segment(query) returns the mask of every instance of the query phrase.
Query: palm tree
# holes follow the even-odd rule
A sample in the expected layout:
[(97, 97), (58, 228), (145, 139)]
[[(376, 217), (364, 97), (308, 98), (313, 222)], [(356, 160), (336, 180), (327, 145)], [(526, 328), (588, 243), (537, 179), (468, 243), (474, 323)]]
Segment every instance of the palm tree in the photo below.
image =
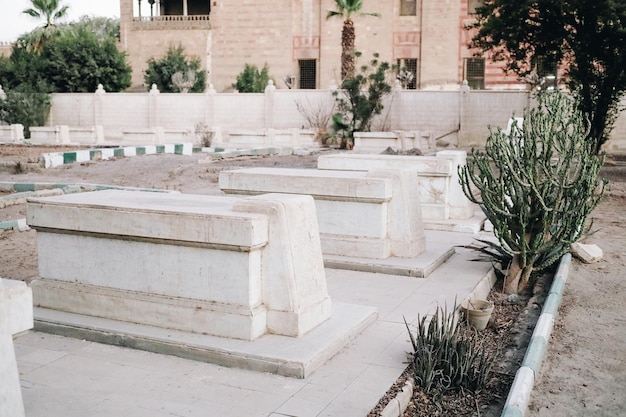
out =
[(54, 20), (57, 20), (66, 16), (69, 6), (60, 4), (60, 0), (30, 0), (33, 7), (24, 10), (23, 13), (39, 19), (43, 18), (46, 22), (44, 29), (54, 25)]
[[(355, 66), (355, 53), (354, 49), (355, 37), (355, 31), (354, 24), (351, 18), (353, 14), (359, 12), (363, 5), (363, 0), (335, 0), (337, 9), (328, 11), (327, 19), (337, 16), (343, 18), (342, 39), (341, 72), (341, 80), (354, 76)], [(378, 13), (359, 13), (362, 15), (366, 15), (378, 17)]]

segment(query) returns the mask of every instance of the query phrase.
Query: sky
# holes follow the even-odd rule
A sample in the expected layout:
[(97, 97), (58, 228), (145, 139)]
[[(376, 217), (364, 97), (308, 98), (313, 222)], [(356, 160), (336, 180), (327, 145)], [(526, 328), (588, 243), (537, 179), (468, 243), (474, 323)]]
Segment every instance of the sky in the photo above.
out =
[[(32, 17), (21, 12), (31, 6), (30, 0), (0, 0), (0, 6), (1, 10), (0, 17), (0, 42), (6, 42), (15, 41), (21, 34), (29, 32), (39, 26), (43, 26), (45, 22)], [(67, 17), (59, 22), (68, 22), (78, 20), (81, 16), (86, 15), (100, 17), (114, 17), (119, 18), (120, 13), (119, 0), (61, 0), (61, 4), (69, 6)]]

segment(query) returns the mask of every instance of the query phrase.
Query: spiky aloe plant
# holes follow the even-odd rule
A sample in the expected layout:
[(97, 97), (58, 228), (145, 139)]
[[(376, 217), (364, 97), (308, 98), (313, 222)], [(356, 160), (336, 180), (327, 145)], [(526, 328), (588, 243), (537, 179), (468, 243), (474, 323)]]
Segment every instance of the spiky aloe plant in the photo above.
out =
[(592, 143), (586, 140), (588, 132), (588, 123), (576, 108), (573, 100), (560, 93), (545, 93), (538, 98), (538, 106), (525, 112), (523, 126), (514, 125), (509, 136), (503, 134), (501, 129), (491, 129), (484, 151), (473, 150), (467, 164), (459, 169), (460, 182), (466, 196), (481, 207), (486, 216), (494, 224), (494, 231), (502, 249), (511, 255), (512, 259), (505, 276), (504, 289), (505, 293), (518, 293), (530, 286), (533, 272), (546, 269), (569, 250), (570, 246), (589, 231), (588, 216), (601, 200), (605, 183), (597, 177), (605, 157), (595, 154)]
[(431, 393), (435, 396), (449, 390), (467, 389), (475, 392), (481, 389), (486, 383), (491, 367), (493, 357), (483, 350), (476, 332), (457, 319), (456, 315), (457, 305), (450, 310), (438, 306), (430, 320), (425, 316), (418, 317), (415, 335), (411, 330), (405, 319), (405, 325), (409, 334), (413, 350), (409, 353), (415, 382), (427, 394)]

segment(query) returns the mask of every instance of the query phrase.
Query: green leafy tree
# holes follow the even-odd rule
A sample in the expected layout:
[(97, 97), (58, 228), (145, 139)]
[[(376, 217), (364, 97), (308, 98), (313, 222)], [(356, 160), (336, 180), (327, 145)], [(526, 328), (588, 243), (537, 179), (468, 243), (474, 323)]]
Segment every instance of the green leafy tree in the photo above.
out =
[(571, 99), (559, 93), (545, 93), (540, 96), (538, 107), (525, 112), (523, 126), (513, 125), (510, 135), (505, 136), (500, 129), (491, 129), (484, 152), (475, 150), (465, 166), (459, 169), (460, 182), (467, 197), (479, 205), (492, 224), (500, 245), (497, 249), (498, 258), (505, 261), (504, 292), (517, 294), (532, 285), (533, 272), (546, 269), (568, 251), (571, 245), (588, 232), (590, 225), (587, 218), (600, 201), (605, 183), (597, 178), (604, 158), (592, 152), (594, 144), (587, 140), (588, 124)]
[(237, 77), (236, 82), (233, 86), (236, 90), (242, 93), (263, 93), (269, 81), (274, 79), (269, 75), (269, 69), (266, 63), (260, 71), (256, 65), (246, 64), (243, 70)]
[(62, 32), (55, 40), (44, 45), (40, 57), (42, 61), (41, 68), (41, 77), (53, 86), (55, 92), (94, 92), (100, 83), (105, 90), (114, 92), (121, 91), (130, 86), (131, 80), (131, 68), (126, 60), (126, 55), (118, 50), (114, 38), (108, 37), (102, 40), (94, 33), (85, 29)]
[(170, 46), (165, 56), (160, 59), (150, 58), (148, 61), (148, 67), (144, 74), (144, 81), (149, 90), (154, 83), (160, 92), (169, 93), (177, 93), (182, 91), (173, 81), (173, 76), (177, 73), (188, 74), (190, 70), (195, 73), (195, 82), (188, 92), (197, 93), (205, 92), (207, 72), (201, 69), (201, 63), (199, 58), (195, 57), (188, 59), (185, 56), (183, 47), (180, 44), (178, 47)]
[(0, 67), (0, 78), (2, 81), (2, 86), (10, 89), (14, 89), (24, 84), (35, 86), (42, 88), (41, 92), (52, 92), (53, 88), (45, 80), (45, 75), (42, 69), (44, 63), (38, 52), (28, 46), (28, 44), (22, 43), (18, 41), (13, 47), (10, 57), (6, 59)]
[(42, 88), (41, 92), (94, 92), (100, 83), (108, 91), (122, 91), (131, 84), (131, 69), (126, 60), (126, 55), (117, 49), (115, 38), (99, 39), (97, 35), (85, 29), (67, 29), (57, 31), (54, 38), (45, 43), (40, 51), (30, 48), (28, 42), (19, 42), (14, 46), (9, 60), (0, 66), (0, 79), (6, 79), (8, 83), (3, 85), (13, 88), (26, 84)]
[(363, 7), (363, 0), (335, 0), (336, 6), (336, 10), (329, 10), (326, 19), (335, 18), (341, 18), (343, 21), (341, 41), (342, 50), (341, 59), (341, 80), (345, 79), (349, 77), (354, 77), (355, 69), (355, 39), (356, 37), (354, 23), (351, 17), (358, 12), (360, 15), (366, 15), (378, 17), (377, 13), (359, 13)]
[[(375, 54), (369, 65), (362, 66), (359, 73), (352, 77), (346, 78), (342, 84), (342, 90), (336, 91), (336, 104), (338, 112), (332, 116), (333, 129), (340, 139), (341, 148), (352, 148), (354, 132), (370, 131), (372, 121), (375, 116), (381, 114), (384, 108), (383, 100), (385, 96), (391, 93), (392, 88), (389, 80), (395, 68), (386, 62), (379, 62), (379, 54)], [(356, 56), (361, 56), (357, 51)]]
[(25, 129), (25, 138), (30, 138), (30, 132), (29, 128), (32, 126), (43, 126), (49, 114), (51, 104), (51, 100), (48, 94), (39, 92), (46, 88), (44, 86), (23, 84), (14, 89), (5, 89), (6, 99), (0, 99), (0, 121), (9, 124), (22, 124)]
[(608, 137), (618, 113), (618, 104), (626, 88), (626, 2), (614, 0), (572, 0), (568, 1), (552, 0), (487, 0), (483, 6), (477, 9), (476, 22), (472, 27), (477, 30), (470, 46), (491, 53), (494, 61), (505, 63), (507, 69), (523, 77), (529, 74), (534, 68), (532, 64), (542, 59), (563, 65), (566, 69), (569, 90), (576, 93), (579, 108), (590, 122), (588, 138), (594, 145), (591, 150), (597, 153)]
[(100, 41), (105, 40), (110, 38), (120, 40), (120, 20), (115, 18), (101, 17), (82, 16), (79, 20), (71, 23), (58, 25), (61, 28), (72, 30), (85, 30), (94, 33)]
[(38, 19), (44, 19), (46, 28), (53, 25), (55, 21), (65, 17), (69, 8), (69, 5), (62, 5), (60, 0), (30, 0), (31, 5), (32, 7), (24, 10), (23, 13)]

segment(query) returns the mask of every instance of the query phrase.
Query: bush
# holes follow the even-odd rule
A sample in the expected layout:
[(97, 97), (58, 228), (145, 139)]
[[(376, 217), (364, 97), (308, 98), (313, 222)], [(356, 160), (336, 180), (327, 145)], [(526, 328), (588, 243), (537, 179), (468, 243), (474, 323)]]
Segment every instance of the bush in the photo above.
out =
[(413, 351), (409, 353), (416, 385), (420, 386), (426, 394), (432, 393), (439, 394), (451, 390), (465, 389), (475, 392), (481, 389), (485, 384), (490, 371), (493, 358), (481, 349), (477, 332), (464, 322), (456, 319), (456, 304), (451, 311), (438, 307), (428, 323), (426, 316), (418, 317), (418, 326), (414, 335), (405, 320), (405, 324), (409, 333)]
[(263, 93), (270, 79), (272, 79), (269, 74), (269, 70), (267, 64), (260, 71), (256, 65), (245, 64), (244, 70), (237, 76), (236, 83), (232, 85), (236, 90), (242, 93)]
[(53, 86), (55, 92), (94, 92), (101, 83), (106, 91), (115, 92), (124, 90), (131, 85), (131, 68), (126, 61), (126, 55), (118, 50), (114, 38), (110, 37), (100, 40), (97, 35), (84, 29), (79, 29), (72, 31), (66, 31), (53, 40), (45, 44), (41, 53), (43, 63), (41, 67), (44, 78)]
[(192, 93), (201, 93), (205, 91), (207, 79), (207, 72), (201, 69), (201, 63), (199, 58), (195, 57), (188, 59), (185, 57), (182, 45), (176, 47), (170, 46), (165, 56), (160, 59), (150, 58), (148, 61), (148, 67), (144, 74), (144, 82), (149, 90), (154, 83), (160, 92), (167, 93), (177, 93), (182, 91), (174, 82), (173, 77), (176, 73), (183, 73), (189, 79), (187, 75), (191, 70), (195, 75), (195, 79), (193, 85), (188, 91)]
[(100, 39), (97, 35), (85, 29), (72, 30), (69, 26), (61, 30), (56, 30), (42, 43), (38, 43), (39, 47), (33, 48), (33, 35), (36, 31), (21, 37), (13, 48), (9, 61), (0, 65), (0, 79), (8, 79), (8, 88), (15, 88), (23, 84), (36, 85), (43, 88), (39, 92), (94, 92), (100, 83), (108, 91), (117, 92), (127, 88), (131, 81), (131, 69), (126, 60), (126, 55), (117, 49), (115, 37), (108, 37)]
[(24, 85), (19, 88), (11, 90), (5, 90), (6, 95), (6, 99), (0, 101), (0, 121), (10, 124), (22, 124), (25, 129), (25, 138), (30, 138), (30, 132), (29, 128), (32, 126), (44, 126), (49, 113), (51, 104), (51, 100), (48, 94), (38, 92), (38, 89)]
[[(379, 54), (375, 54), (369, 66), (365, 65), (360, 68), (360, 72), (353, 77), (346, 78), (342, 84), (342, 90), (335, 91), (337, 110), (339, 111), (332, 116), (333, 130), (340, 139), (341, 147), (351, 149), (353, 142), (353, 132), (365, 132), (370, 131), (372, 121), (375, 116), (381, 114), (384, 108), (383, 101), (384, 97), (393, 91), (391, 85), (388, 81), (394, 68), (388, 62), (378, 62)], [(356, 57), (361, 55), (357, 52)]]
[(597, 178), (604, 159), (595, 153), (594, 142), (588, 141), (589, 123), (576, 108), (575, 101), (559, 93), (545, 93), (539, 97), (538, 107), (525, 112), (523, 127), (514, 125), (509, 136), (504, 135), (500, 129), (490, 129), (484, 152), (475, 150), (465, 166), (459, 169), (460, 182), (466, 196), (473, 202), (478, 204), (492, 224), (500, 245), (500, 255), (509, 253), (511, 261), (505, 274), (504, 289), (505, 293), (519, 293), (532, 285), (532, 273), (549, 267), (569, 250), (570, 246), (588, 232), (590, 225), (587, 218), (600, 201), (603, 193), (605, 182)]

